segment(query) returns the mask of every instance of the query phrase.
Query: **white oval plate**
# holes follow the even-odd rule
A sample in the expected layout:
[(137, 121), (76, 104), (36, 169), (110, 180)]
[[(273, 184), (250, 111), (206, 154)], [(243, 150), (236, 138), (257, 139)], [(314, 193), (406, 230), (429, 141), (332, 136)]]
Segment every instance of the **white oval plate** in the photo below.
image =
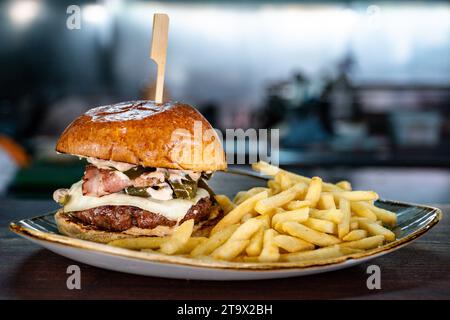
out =
[[(439, 209), (426, 206), (388, 201), (378, 201), (376, 205), (395, 212), (398, 216), (398, 224), (394, 231), (397, 237), (395, 241), (378, 248), (361, 253), (312, 263), (286, 262), (268, 263), (249, 263), (227, 262), (191, 259), (187, 257), (169, 256), (154, 253), (140, 252), (72, 238), (58, 234), (52, 213), (11, 223), (9, 228), (19, 235), (54, 252), (70, 259), (105, 269), (141, 275), (182, 279), (213, 280), (248, 280), (281, 278), (307, 275), (331, 271), (345, 268), (362, 263), (401, 248), (418, 238), (434, 226), (441, 219), (442, 213)], [(239, 172), (218, 173), (211, 182), (213, 189), (220, 193), (233, 194), (240, 190), (231, 190), (230, 186), (241, 189), (246, 189), (256, 185), (265, 185), (265, 180), (260, 177)]]

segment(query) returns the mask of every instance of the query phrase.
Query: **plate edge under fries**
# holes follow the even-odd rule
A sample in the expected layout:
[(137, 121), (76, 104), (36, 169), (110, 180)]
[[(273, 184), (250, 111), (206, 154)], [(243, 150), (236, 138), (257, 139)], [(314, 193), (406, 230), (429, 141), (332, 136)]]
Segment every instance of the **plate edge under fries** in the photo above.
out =
[(95, 251), (103, 254), (114, 255), (122, 257), (147, 261), (155, 263), (167, 263), (195, 267), (221, 269), (267, 271), (267, 270), (288, 269), (306, 269), (323, 266), (337, 265), (351, 259), (356, 260), (365, 258), (371, 256), (379, 256), (393, 251), (409, 243), (423, 235), (438, 223), (442, 218), (442, 211), (435, 207), (388, 200), (379, 200), (380, 203), (397, 206), (408, 207), (413, 208), (414, 207), (426, 210), (429, 217), (427, 223), (421, 226), (416, 230), (404, 237), (374, 249), (330, 259), (312, 261), (290, 262), (230, 262), (218, 260), (192, 258), (185, 256), (171, 256), (157, 253), (143, 252), (115, 247), (104, 244), (87, 241), (66, 236), (46, 231), (41, 231), (31, 226), (28, 221), (45, 217), (49, 217), (52, 213), (33, 218), (16, 221), (10, 223), (10, 230), (15, 233), (26, 238), (49, 242), (60, 245), (67, 246), (79, 249)]

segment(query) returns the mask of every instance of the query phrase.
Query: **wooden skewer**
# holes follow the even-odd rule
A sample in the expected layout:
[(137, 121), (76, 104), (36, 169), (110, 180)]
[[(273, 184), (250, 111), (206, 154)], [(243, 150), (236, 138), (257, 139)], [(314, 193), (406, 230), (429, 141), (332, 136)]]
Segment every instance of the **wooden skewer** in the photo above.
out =
[(150, 57), (157, 65), (157, 76), (155, 94), (155, 103), (163, 103), (163, 98), (165, 70), (167, 50), (168, 38), (168, 34), (169, 18), (167, 14), (154, 14), (153, 25), (153, 29), (151, 47)]

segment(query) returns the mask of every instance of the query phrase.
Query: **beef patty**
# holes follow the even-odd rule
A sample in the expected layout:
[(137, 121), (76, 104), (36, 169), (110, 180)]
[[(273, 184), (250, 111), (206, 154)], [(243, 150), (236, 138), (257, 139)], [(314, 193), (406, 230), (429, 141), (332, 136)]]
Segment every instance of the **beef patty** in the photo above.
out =
[[(75, 211), (70, 213), (71, 216), (79, 220), (85, 224), (94, 226), (101, 230), (112, 231), (124, 231), (133, 227), (148, 229), (152, 229), (160, 225), (172, 227), (176, 224), (176, 221), (170, 220), (159, 214), (148, 211), (132, 206), (117, 206), (107, 205), (81, 211)], [(211, 211), (212, 201), (208, 198), (202, 198), (196, 204), (191, 207), (183, 218), (180, 223), (190, 219), (194, 219), (196, 223), (208, 219)]]

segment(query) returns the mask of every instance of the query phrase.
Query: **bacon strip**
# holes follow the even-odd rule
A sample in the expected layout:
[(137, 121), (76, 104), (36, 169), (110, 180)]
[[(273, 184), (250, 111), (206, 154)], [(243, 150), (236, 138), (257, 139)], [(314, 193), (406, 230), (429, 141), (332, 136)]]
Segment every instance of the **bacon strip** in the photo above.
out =
[(123, 173), (119, 171), (99, 168), (93, 165), (87, 165), (84, 172), (82, 188), (83, 195), (99, 197), (109, 194), (121, 191), (130, 186), (139, 187), (149, 187), (159, 185), (164, 182), (165, 178), (164, 173), (157, 171), (144, 173), (140, 176), (132, 180)]
[(113, 193), (118, 192), (132, 185), (132, 181), (124, 174), (116, 170), (100, 169), (92, 165), (87, 165), (85, 171), (83, 179), (82, 189), (83, 195), (100, 197), (109, 194)]

